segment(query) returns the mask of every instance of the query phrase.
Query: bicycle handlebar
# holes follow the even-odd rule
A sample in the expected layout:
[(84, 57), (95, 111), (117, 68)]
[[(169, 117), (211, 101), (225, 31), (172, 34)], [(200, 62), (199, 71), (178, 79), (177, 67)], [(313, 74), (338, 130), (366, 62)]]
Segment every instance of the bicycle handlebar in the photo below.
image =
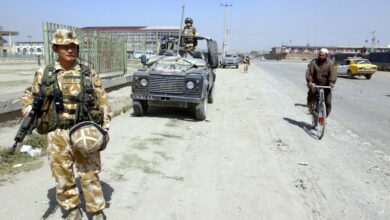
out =
[(321, 88), (332, 89), (332, 87), (330, 86), (321, 86), (313, 85), (314, 88)]

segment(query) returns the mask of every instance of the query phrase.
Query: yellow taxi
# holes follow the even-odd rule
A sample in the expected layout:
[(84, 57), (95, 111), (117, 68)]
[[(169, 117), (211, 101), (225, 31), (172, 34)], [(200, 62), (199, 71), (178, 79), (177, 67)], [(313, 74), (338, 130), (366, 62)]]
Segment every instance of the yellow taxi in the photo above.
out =
[(347, 76), (352, 79), (355, 76), (365, 76), (367, 80), (368, 79), (371, 79), (372, 75), (377, 71), (377, 66), (373, 64), (371, 64), (369, 60), (363, 58), (357, 57), (349, 57), (342, 62), (336, 66), (337, 70), (337, 75), (342, 76)]

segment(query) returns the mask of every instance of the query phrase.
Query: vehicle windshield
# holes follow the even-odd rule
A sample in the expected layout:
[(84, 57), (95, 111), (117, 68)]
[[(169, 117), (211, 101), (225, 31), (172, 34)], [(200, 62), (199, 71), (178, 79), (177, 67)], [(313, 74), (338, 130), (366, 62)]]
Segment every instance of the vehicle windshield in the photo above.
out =
[(360, 60), (354, 60), (354, 63), (357, 64), (369, 64), (371, 63), (367, 60), (362, 60), (364, 59)]
[(157, 71), (170, 72), (184, 72), (194, 66), (194, 63), (193, 63), (189, 60), (178, 57), (165, 57), (156, 62), (154, 66), (153, 65), (153, 70)]
[(226, 54), (225, 57), (230, 58), (231, 57), (236, 58), (234, 57), (238, 57), (238, 55), (236, 55)]

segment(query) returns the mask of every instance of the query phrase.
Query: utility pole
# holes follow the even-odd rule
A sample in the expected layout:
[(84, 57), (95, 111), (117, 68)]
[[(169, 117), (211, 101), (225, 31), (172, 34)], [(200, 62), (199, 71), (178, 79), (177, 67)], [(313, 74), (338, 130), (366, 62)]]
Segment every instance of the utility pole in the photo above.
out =
[(233, 4), (229, 4), (225, 3), (226, 4), (221, 4), (221, 6), (225, 7), (224, 12), (224, 32), (222, 49), (223, 49), (222, 55), (225, 56), (226, 52), (227, 38), (226, 40), (227, 36), (227, 7), (231, 7), (232, 5)]
[(372, 36), (371, 41), (371, 52), (375, 52), (374, 51), (376, 40), (376, 34), (375, 36), (376, 31), (372, 31), (374, 32), (371, 32)]
[(32, 39), (31, 41), (32, 37), (31, 35), (28, 35), (30, 46), (28, 53), (30, 53), (31, 56), (32, 54)]
[(179, 56), (179, 52), (181, 41), (182, 35), (183, 25), (184, 13), (185, 7), (183, 4), (182, 9), (182, 11), (180, 25), (179, 36), (178, 43), (177, 52), (177, 56)]
[(0, 47), (4, 46), (3, 45), (2, 34), (3, 33), (2, 30), (2, 26), (0, 26)]

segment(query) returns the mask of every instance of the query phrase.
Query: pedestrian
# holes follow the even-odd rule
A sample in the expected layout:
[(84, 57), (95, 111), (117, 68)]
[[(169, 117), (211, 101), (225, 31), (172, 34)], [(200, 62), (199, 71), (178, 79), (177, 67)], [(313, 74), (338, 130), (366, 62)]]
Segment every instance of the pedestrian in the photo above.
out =
[(37, 57), (38, 66), (42, 65), (41, 64), (41, 56), (39, 54)]
[(247, 73), (248, 71), (248, 70), (250, 63), (250, 57), (249, 56), (245, 56), (244, 60), (243, 58), (244, 69), (244, 73)]
[(108, 131), (112, 115), (107, 99), (106, 93), (101, 81), (95, 70), (79, 63), (77, 59), (79, 51), (79, 41), (74, 31), (59, 28), (51, 42), (53, 51), (59, 55), (57, 61), (39, 69), (36, 73), (31, 86), (26, 89), (22, 98), (23, 107), (22, 111), (24, 116), (28, 115), (33, 101), (37, 94), (43, 94), (44, 98), (41, 117), (37, 121), (37, 129), (39, 133), (47, 133), (48, 143), (47, 149), (49, 162), (53, 176), (56, 182), (56, 198), (59, 205), (66, 211), (67, 219), (74, 220), (82, 220), (82, 214), (79, 208), (80, 202), (79, 193), (73, 172), (74, 163), (80, 178), (81, 188), (85, 199), (87, 212), (92, 215), (92, 219), (96, 220), (104, 218), (103, 210), (106, 206), (101, 185), (98, 174), (101, 170), (100, 151), (104, 149), (108, 141)]
[(193, 37), (199, 36), (198, 35), (200, 34), (196, 31), (198, 30), (193, 26), (193, 22), (192, 18), (189, 18), (189, 17), (185, 19), (185, 26), (182, 32), (183, 36), (183, 40), (185, 44), (185, 49), (190, 52), (192, 53), (195, 49), (197, 45), (197, 39)]
[[(308, 66), (306, 73), (306, 79), (308, 90), (307, 101), (307, 105), (310, 113), (314, 113), (315, 101), (315, 91), (314, 85), (325, 86), (330, 86), (333, 88), (335, 85), (337, 78), (336, 72), (335, 72), (333, 67), (333, 63), (328, 57), (328, 51), (326, 48), (322, 48), (319, 53), (316, 59), (312, 60)], [(325, 96), (325, 101), (327, 113), (327, 118), (329, 115), (331, 110), (332, 104), (332, 97), (331, 90), (327, 89), (324, 91)]]

